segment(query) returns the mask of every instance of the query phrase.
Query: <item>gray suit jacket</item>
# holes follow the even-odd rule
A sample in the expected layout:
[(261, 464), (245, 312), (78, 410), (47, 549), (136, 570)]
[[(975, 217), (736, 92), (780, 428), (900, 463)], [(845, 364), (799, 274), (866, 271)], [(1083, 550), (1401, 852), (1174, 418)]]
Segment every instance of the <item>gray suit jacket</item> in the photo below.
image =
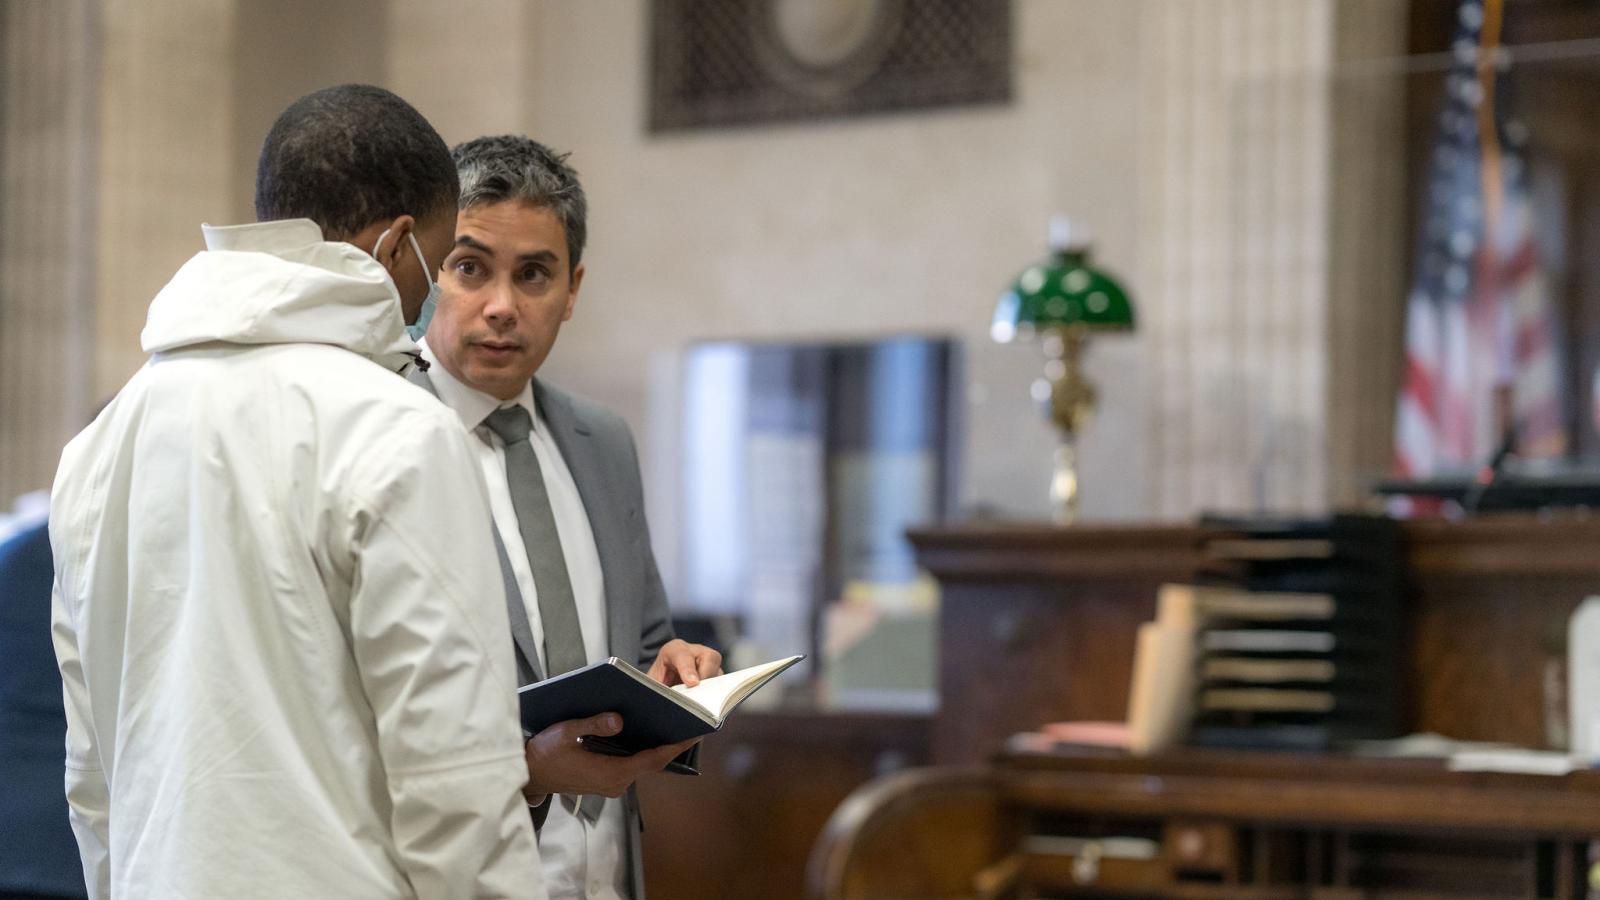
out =
[(648, 666), (673, 633), (667, 600), (652, 549), (645, 513), (639, 462), (631, 432), (623, 419), (598, 405), (535, 379), (533, 385), (536, 403), (576, 483), (593, 531), (604, 579), (609, 653)]
[[(619, 416), (583, 398), (562, 391), (536, 378), (533, 382), (535, 402), (574, 479), (591, 526), (603, 575), (609, 654), (647, 667), (673, 634), (667, 600), (653, 554), (645, 515), (638, 457), (629, 427)], [(635, 790), (630, 789), (623, 799), (628, 839), (627, 854), (634, 900), (645, 900), (640, 839), (642, 824)], [(516, 639), (519, 669), (532, 681), (542, 678), (536, 648), (525, 644), (520, 633)], [(434, 391), (425, 373), (417, 371), (409, 376), (415, 383)], [(542, 813), (535, 820), (542, 825)]]

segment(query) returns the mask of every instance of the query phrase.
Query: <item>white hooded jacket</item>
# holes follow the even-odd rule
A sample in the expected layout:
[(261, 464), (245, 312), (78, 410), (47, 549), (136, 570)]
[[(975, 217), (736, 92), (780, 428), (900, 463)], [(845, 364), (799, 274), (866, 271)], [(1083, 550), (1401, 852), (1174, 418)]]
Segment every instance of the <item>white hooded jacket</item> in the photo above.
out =
[(526, 781), (504, 592), (490, 532), (491, 517), (472, 453), (456, 416), (396, 373), (416, 346), (405, 336), (394, 285), (380, 265), (348, 243), (325, 242), (313, 222), (297, 220), (205, 230), (208, 249), (191, 259), (153, 301), (141, 341), (152, 357), (92, 424), (66, 447), (53, 490), (49, 529), (57, 566), (53, 628), (68, 716), (67, 796), (92, 898), (419, 898), (544, 897), (532, 826), (518, 788)]

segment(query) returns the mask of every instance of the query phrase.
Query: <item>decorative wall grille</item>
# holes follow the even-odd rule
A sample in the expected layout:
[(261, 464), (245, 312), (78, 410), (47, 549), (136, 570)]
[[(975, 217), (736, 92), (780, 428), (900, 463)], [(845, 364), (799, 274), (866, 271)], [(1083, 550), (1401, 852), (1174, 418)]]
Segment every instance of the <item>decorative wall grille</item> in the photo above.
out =
[(1009, 0), (839, 0), (830, 4), (805, 0), (653, 0), (649, 128), (659, 131), (835, 117), (957, 105), (1004, 103), (1011, 97), (1011, 17)]

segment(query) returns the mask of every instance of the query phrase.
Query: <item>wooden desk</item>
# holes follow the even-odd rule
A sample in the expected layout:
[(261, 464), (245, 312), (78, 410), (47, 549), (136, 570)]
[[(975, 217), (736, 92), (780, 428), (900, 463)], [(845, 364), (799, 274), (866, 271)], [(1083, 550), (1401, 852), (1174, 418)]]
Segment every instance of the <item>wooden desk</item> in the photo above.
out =
[[(1003, 754), (1006, 737), (1051, 721), (1123, 719), (1137, 625), (1153, 617), (1159, 584), (1190, 579), (1199, 562), (1199, 528), (1187, 526), (1056, 527), (985, 525), (912, 532), (920, 563), (941, 582), (940, 708), (933, 725), (935, 762), (982, 767), (1020, 834), (1018, 896), (1289, 898), (1585, 897), (1590, 840), (1600, 839), (1600, 776), (1588, 771), (1561, 778), (1449, 773), (1438, 763), (1357, 760), (1342, 756), (1187, 750), (1156, 758)], [(1565, 701), (1547, 687), (1549, 665), (1560, 663), (1565, 622), (1584, 596), (1600, 593), (1600, 518), (1504, 516), (1458, 523), (1420, 522), (1404, 525), (1407, 578), (1407, 681), (1401, 685), (1411, 730), (1542, 747), (1557, 736), (1547, 713)], [(1157, 848), (1150, 862), (1115, 859), (1098, 840), (1132, 838), (1111, 846)]]
[(1366, 759), (1342, 754), (1308, 754), (1180, 748), (1154, 757), (1073, 753), (1002, 754), (994, 764), (1001, 771), (1002, 794), (1020, 808), (1035, 811), (1066, 811), (1123, 817), (1209, 816), (1234, 822), (1322, 827), (1337, 830), (1419, 831), (1446, 830), (1503, 838), (1600, 837), (1600, 772), (1585, 770), (1558, 777), (1476, 772), (1450, 772), (1439, 760)]
[[(981, 525), (911, 532), (920, 563), (941, 582), (940, 711), (934, 725), (934, 759), (941, 763), (979, 763), (993, 756), (1008, 735), (1052, 721), (1123, 719), (1137, 626), (1154, 616), (1156, 591), (1161, 582), (1189, 580), (1198, 562), (1198, 528), (1191, 526), (1052, 527), (1021, 525)], [(1455, 738), (1547, 745), (1545, 662), (1558, 655), (1566, 620), (1582, 597), (1600, 593), (1600, 518), (1505, 516), (1466, 521), (1409, 523), (1404, 527), (1409, 578), (1409, 678), (1403, 689), (1413, 730), (1438, 732)]]
[(985, 525), (910, 533), (919, 561), (940, 583), (939, 687), (940, 707), (934, 726), (934, 760), (941, 764), (978, 763), (997, 752), (1008, 735), (1060, 719), (1115, 720), (1125, 717), (1136, 629), (1154, 616), (1156, 591), (1162, 582), (1190, 580), (1198, 564), (1198, 530), (1191, 527), (1133, 527), (1069, 528)]
[[(1198, 528), (1186, 526), (1080, 528), (984, 525), (913, 532), (920, 561), (942, 584), (939, 712), (933, 718), (742, 712), (705, 745), (701, 778), (660, 775), (642, 782), (646, 864), (652, 900), (801, 898), (805, 858), (829, 814), (850, 791), (879, 773), (931, 761), (976, 766), (995, 774), (1009, 808), (1042, 828), (1131, 828), (1156, 841), (1183, 840), (1184, 829), (1237, 848), (1235, 883), (1198, 880), (1093, 896), (1280, 897), (1346, 898), (1376, 867), (1402, 881), (1431, 865), (1455, 866), (1488, 886), (1534, 871), (1544, 896), (1558, 896), (1553, 878), (1573, 878), (1584, 836), (1600, 831), (1587, 807), (1600, 808), (1590, 773), (1550, 781), (1451, 775), (1425, 765), (1359, 763), (1321, 756), (1180, 755), (1159, 762), (1008, 758), (993, 763), (1007, 736), (1054, 720), (1123, 718), (1137, 625), (1153, 616), (1158, 585), (1190, 578), (1198, 562)], [(1584, 595), (1600, 592), (1600, 520), (1507, 518), (1406, 525), (1409, 586), (1410, 678), (1404, 689), (1413, 727), (1463, 738), (1544, 744), (1544, 663), (1552, 651), (1549, 639)], [(1261, 864), (1272, 879), (1300, 878), (1316, 890), (1245, 879)], [(1464, 896), (1400, 891), (1389, 897)]]
[[(1586, 771), (1559, 778), (1446, 771), (1437, 761), (1365, 760), (1342, 756), (1182, 750), (1152, 758), (1059, 754), (1002, 756), (995, 765), (1001, 803), (1020, 819), (1030, 839), (1021, 846), (1019, 892), (1052, 896), (1408, 898), (1517, 897), (1580, 900), (1586, 893), (1590, 841), (1600, 836), (1600, 773)], [(1078, 857), (1059, 848), (1083, 846), (1052, 837), (1107, 839), (1126, 835), (1155, 845), (1151, 859), (1086, 870)]]

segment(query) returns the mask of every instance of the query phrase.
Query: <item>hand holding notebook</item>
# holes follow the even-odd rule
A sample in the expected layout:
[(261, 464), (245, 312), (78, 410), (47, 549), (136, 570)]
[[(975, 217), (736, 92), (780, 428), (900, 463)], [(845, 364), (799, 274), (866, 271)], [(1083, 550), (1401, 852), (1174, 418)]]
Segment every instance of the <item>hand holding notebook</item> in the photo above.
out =
[(802, 658), (793, 656), (706, 679), (692, 689), (681, 685), (668, 688), (628, 663), (615, 657), (522, 688), (519, 692), (523, 728), (534, 735), (555, 724), (614, 712), (622, 717), (621, 731), (614, 735), (584, 738), (585, 746), (599, 753), (629, 754), (691, 739), (719, 730), (728, 715), (743, 700)]
[(696, 760), (697, 738), (620, 757), (613, 753), (597, 756), (592, 742), (617, 733), (621, 727), (621, 717), (611, 712), (601, 715), (559, 722), (533, 735), (524, 746), (529, 780), (523, 791), (533, 805), (542, 802), (544, 795), (555, 794), (619, 797), (641, 776), (664, 770), (698, 775), (692, 767), (685, 769), (685, 764)]

